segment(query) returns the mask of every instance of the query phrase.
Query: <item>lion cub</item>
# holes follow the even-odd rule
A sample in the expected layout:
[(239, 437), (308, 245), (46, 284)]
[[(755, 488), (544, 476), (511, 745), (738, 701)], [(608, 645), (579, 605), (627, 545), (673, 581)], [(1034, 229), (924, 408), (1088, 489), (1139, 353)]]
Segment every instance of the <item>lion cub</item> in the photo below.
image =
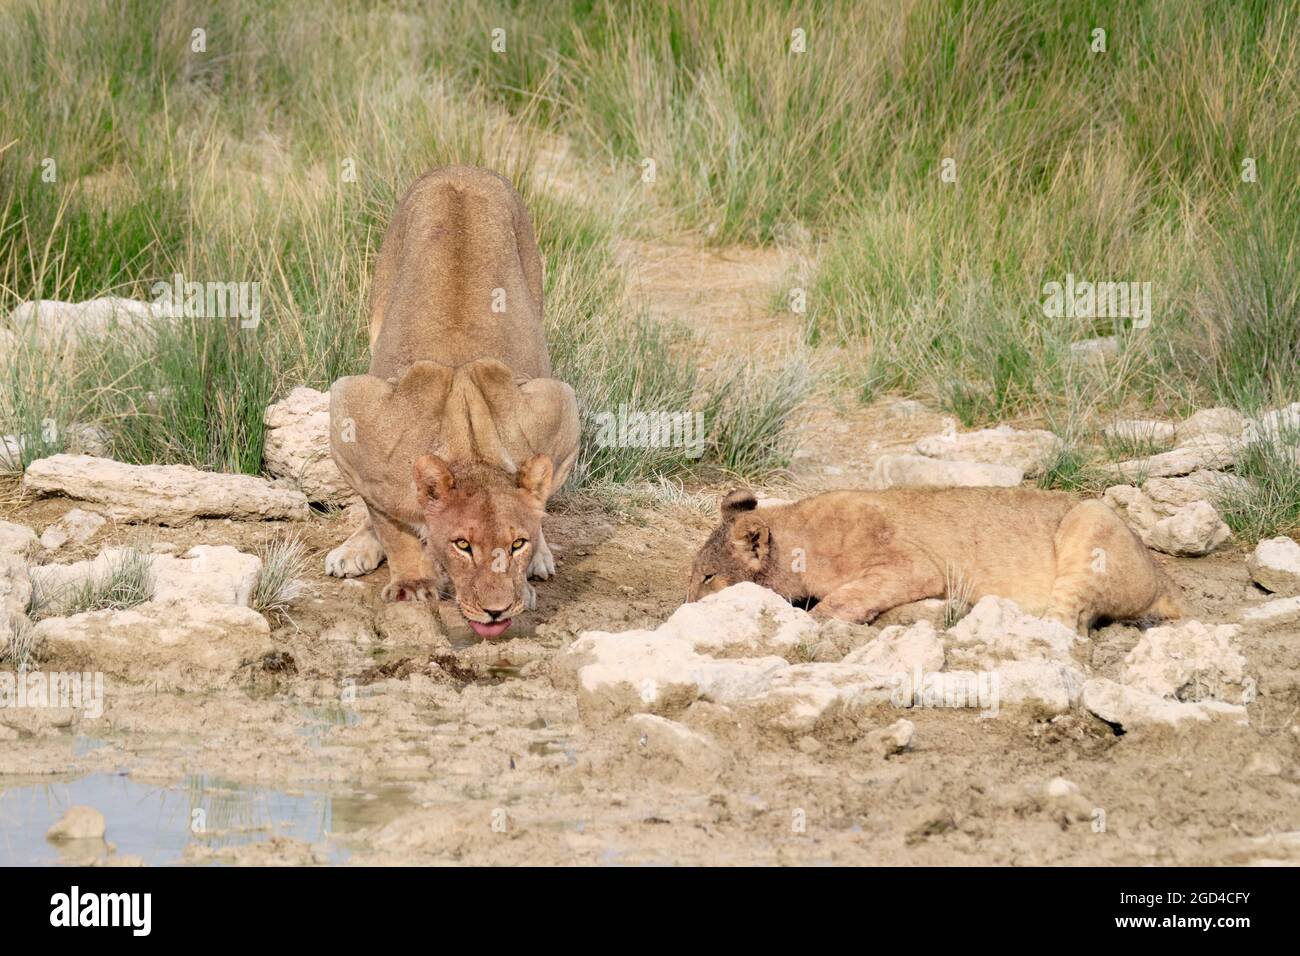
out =
[(1026, 489), (984, 488), (901, 488), (881, 491), (838, 491), (821, 494), (795, 503), (759, 509), (752, 492), (731, 491), (721, 502), (721, 520), (695, 558), (688, 595), (690, 602), (740, 581), (754, 581), (795, 602), (814, 601), (813, 615), (865, 624), (892, 607), (924, 599), (945, 597), (952, 582), (959, 581), (972, 602), (990, 594), (1014, 600), (1026, 613), (1050, 616), (1085, 634), (1095, 620), (1181, 616), (1176, 590), (1144, 546), (1109, 507), (1099, 501), (1077, 502), (1063, 494)]

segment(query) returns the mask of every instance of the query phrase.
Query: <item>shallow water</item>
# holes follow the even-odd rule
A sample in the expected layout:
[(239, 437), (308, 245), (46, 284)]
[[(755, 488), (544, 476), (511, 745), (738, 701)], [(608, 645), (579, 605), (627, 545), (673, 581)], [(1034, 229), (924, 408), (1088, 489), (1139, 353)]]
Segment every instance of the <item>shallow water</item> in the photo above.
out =
[(394, 790), (376, 794), (358, 794), (342, 790), (305, 790), (292, 792), (266, 787), (240, 785), (204, 775), (190, 776), (173, 785), (145, 784), (118, 773), (97, 773), (66, 780), (0, 777), (0, 866), (82, 864), (109, 856), (106, 846), (82, 840), (60, 845), (45, 840), (46, 831), (73, 805), (87, 805), (100, 811), (107, 821), (106, 842), (116, 845), (116, 856), (134, 855), (151, 866), (182, 863), (186, 848), (194, 843), (212, 850), (249, 845), (280, 835), (323, 846), (328, 864), (345, 863), (350, 852), (340, 839), (362, 827), (382, 824), (410, 805), (404, 791)]

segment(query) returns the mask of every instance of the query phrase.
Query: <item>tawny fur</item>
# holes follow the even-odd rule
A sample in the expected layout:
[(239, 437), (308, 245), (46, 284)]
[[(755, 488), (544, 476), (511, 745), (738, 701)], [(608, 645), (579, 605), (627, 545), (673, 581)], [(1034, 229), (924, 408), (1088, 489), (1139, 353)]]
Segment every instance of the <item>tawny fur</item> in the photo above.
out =
[(1085, 633), (1098, 618), (1121, 620), (1181, 615), (1176, 591), (1147, 549), (1110, 508), (1098, 501), (1079, 502), (1066, 495), (1027, 489), (954, 488), (830, 492), (787, 505), (758, 508), (752, 493), (736, 491), (722, 499), (722, 519), (696, 557), (688, 593), (691, 601), (742, 580), (758, 582), (792, 601), (816, 601), (814, 615), (864, 623), (894, 607), (927, 598), (944, 598), (955, 580), (968, 589), (971, 602), (991, 594), (1013, 600), (1028, 613), (1053, 617)]
[[(326, 570), (337, 576), (365, 574), (387, 558), (391, 581), (382, 594), (387, 600), (430, 599), (450, 581), (463, 614), (471, 620), (490, 621), (531, 606), (535, 598), (526, 577), (550, 577), (555, 566), (539, 525), (548, 495), (565, 480), (577, 455), (579, 433), (576, 401), (571, 386), (550, 378), (550, 363), (542, 328), (542, 266), (531, 223), (516, 190), (497, 174), (470, 167), (447, 167), (426, 172), (399, 201), (380, 251), (370, 298), (371, 374), (340, 379), (331, 390), (331, 453), (342, 474), (368, 507), (367, 524), (327, 557)], [(469, 554), (455, 544), (469, 543)]]

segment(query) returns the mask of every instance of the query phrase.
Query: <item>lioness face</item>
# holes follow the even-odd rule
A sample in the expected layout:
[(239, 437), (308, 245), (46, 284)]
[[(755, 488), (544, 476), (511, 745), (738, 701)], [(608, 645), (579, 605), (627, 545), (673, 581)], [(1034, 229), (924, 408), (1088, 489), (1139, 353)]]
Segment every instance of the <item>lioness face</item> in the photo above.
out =
[(755, 512), (758, 503), (751, 491), (737, 490), (725, 495), (720, 504), (721, 522), (713, 531), (698, 553), (693, 565), (687, 599), (692, 602), (742, 581), (756, 581), (767, 569), (770, 558), (770, 534), (766, 524)]
[(443, 568), (451, 582), (458, 607), (471, 628), (482, 637), (497, 637), (506, 630), (518, 613), (532, 605), (533, 595), (527, 577), (552, 479), (552, 462), (544, 455), (533, 456), (519, 470), (513, 485), (482, 468), (455, 472), (439, 457), (425, 454), (416, 464), (416, 485), (426, 527), (424, 547), (427, 555)]

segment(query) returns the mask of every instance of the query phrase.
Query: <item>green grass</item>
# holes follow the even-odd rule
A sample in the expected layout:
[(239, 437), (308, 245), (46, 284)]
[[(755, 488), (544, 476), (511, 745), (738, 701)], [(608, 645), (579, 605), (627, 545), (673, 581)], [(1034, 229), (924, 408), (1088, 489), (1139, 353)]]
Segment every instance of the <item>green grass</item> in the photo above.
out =
[[(106, 423), (114, 457), (133, 463), (180, 462), (208, 469), (256, 473), (261, 469), (263, 408), (298, 384), (320, 388), (368, 366), (364, 316), (371, 266), (395, 199), (423, 169), (456, 161), (493, 167), (516, 181), (533, 216), (546, 263), (546, 313), (554, 367), (576, 390), (587, 422), (624, 404), (645, 410), (689, 411), (719, 390), (697, 369), (690, 339), (630, 309), (612, 245), (623, 205), (606, 209), (555, 195), (533, 181), (541, 146), (539, 108), (525, 106), (509, 117), (460, 66), (465, 11), (339, 2), (309, 16), (289, 3), (166, 4), (141, 0), (47, 3), (19, 0), (0, 11), (0, 109), (7, 118), (0, 168), (0, 314), (27, 298), (81, 300), (108, 293), (149, 300), (153, 283), (181, 272), (187, 280), (260, 282), (262, 322), (255, 330), (214, 319), (185, 320), (96, 342), (70, 342), (56, 352), (30, 344), (0, 356), (0, 432), (26, 438), (22, 465), (62, 447), (60, 435), (76, 420)], [(785, 422), (765, 397), (751, 411), (740, 396), (739, 428), (724, 416), (712, 420), (709, 449), (698, 462), (674, 450), (586, 449), (573, 482), (655, 478), (738, 464), (756, 474), (785, 464), (784, 438), (754, 429), (755, 419), (778, 431)], [(205, 24), (208, 52), (190, 51), (190, 30)], [(45, 157), (56, 160), (57, 182), (41, 179)]]
[(1282, 534), (1295, 536), (1300, 529), (1300, 439), (1295, 435), (1282, 435), (1275, 441), (1260, 441), (1247, 444), (1237, 458), (1233, 471), (1248, 482), (1242, 489), (1225, 495), (1215, 503), (1225, 522), (1239, 538), (1251, 543)]
[[(653, 198), (682, 224), (717, 242), (770, 242), (802, 225), (823, 243), (808, 294), (810, 342), (855, 347), (852, 367), (864, 400), (890, 389), (929, 398), (969, 425), (1052, 410), (1067, 395), (1087, 394), (1098, 411), (1136, 404), (1183, 410), (1200, 401), (1261, 405), (1296, 397), (1300, 342), (1300, 288), (1294, 267), (1300, 230), (1300, 186), (1293, 171), (1300, 150), (1300, 15), (1293, 4), (1223, 0), (1176, 5), (1157, 0), (920, 0), (916, 2), (599, 2), (572, 0), (541, 5), (468, 4), (464, 15), (471, 38), (501, 25), (512, 39), (509, 55), (490, 55), (472, 41), (450, 54), (512, 107), (535, 109), (555, 128), (625, 171), (630, 191), (643, 158), (657, 161)], [(1070, 274), (1095, 281), (1151, 281), (1152, 325), (1045, 317), (1043, 284)], [(1103, 369), (1082, 369), (1069, 359), (1071, 342), (1118, 331), (1123, 355)], [(1106, 29), (1106, 52), (1089, 49), (1096, 27)], [(804, 30), (807, 53), (790, 49), (793, 29)], [(940, 179), (946, 159), (955, 162), (956, 183)], [(1255, 162), (1256, 182), (1242, 181), (1247, 158)]]

